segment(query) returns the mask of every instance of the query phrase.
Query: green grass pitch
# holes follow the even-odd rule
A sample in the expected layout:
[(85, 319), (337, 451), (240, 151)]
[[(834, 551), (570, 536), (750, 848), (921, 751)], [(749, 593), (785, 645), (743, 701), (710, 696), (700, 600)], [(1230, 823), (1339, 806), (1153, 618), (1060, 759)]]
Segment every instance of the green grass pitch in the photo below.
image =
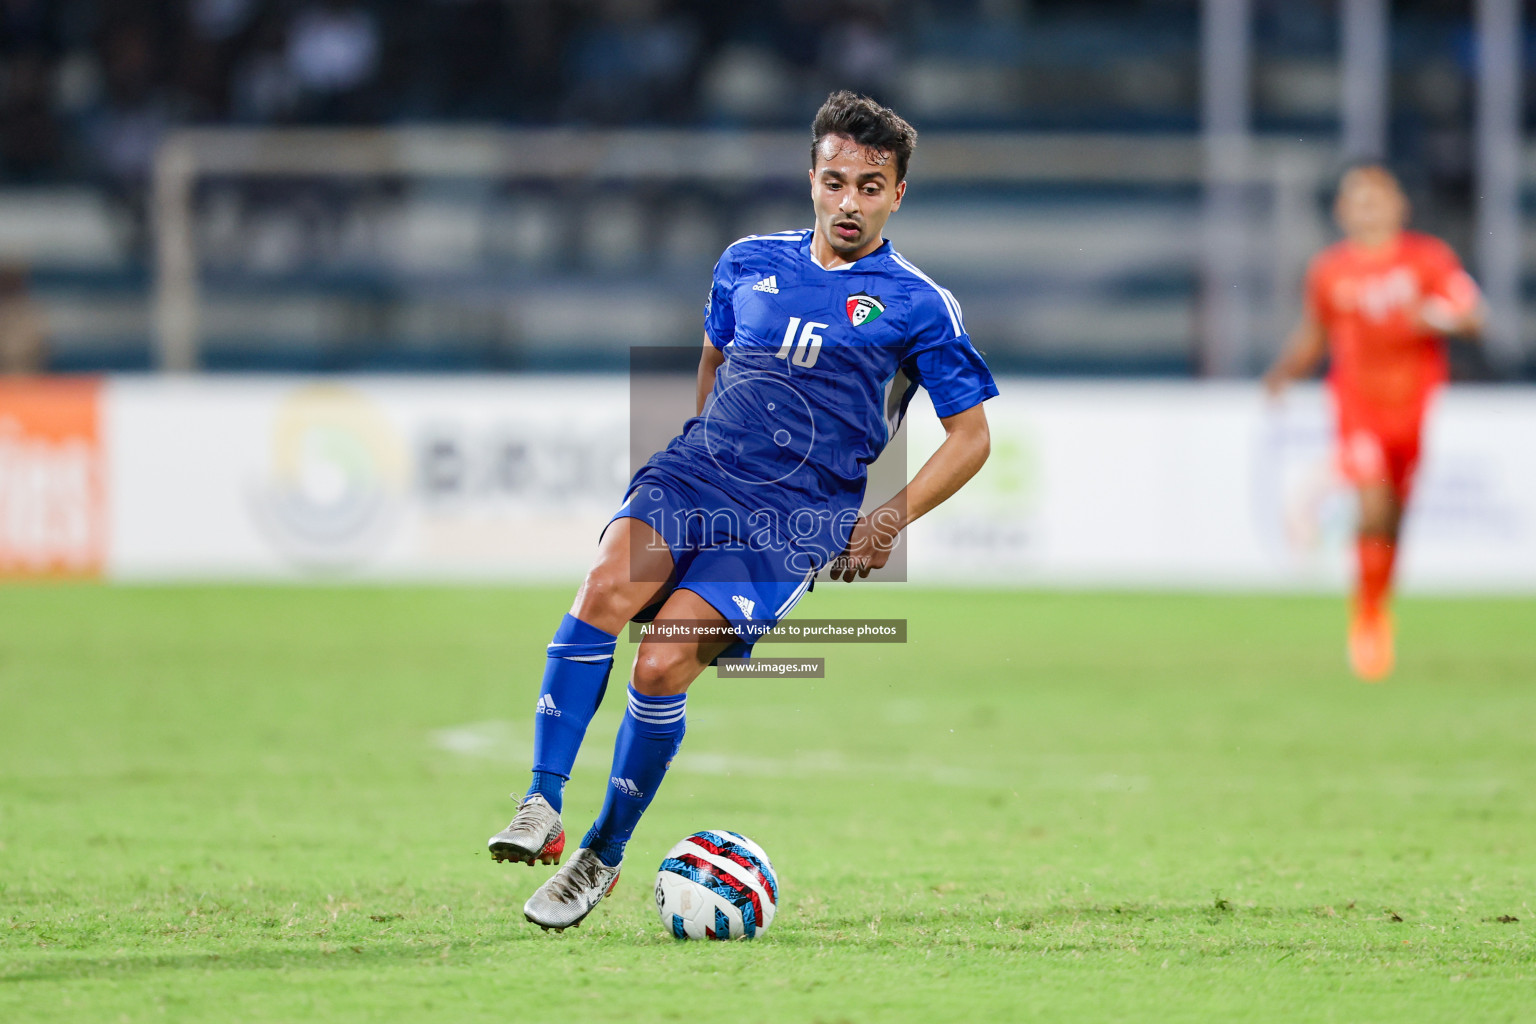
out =
[[(615, 896), (578, 930), (548, 935), (521, 920), (521, 902), (550, 869), (492, 864), (484, 839), (506, 823), (525, 775), (541, 651), (569, 598), (569, 589), (14, 587), (0, 590), (0, 1018), (4, 1021), (923, 1021), (980, 1020), (1515, 1021), (1536, 1016), (1536, 600), (1404, 600), (1399, 671), (1387, 686), (1358, 685), (1343, 671), (1342, 601), (1317, 597), (1123, 595), (931, 591), (864, 585), (819, 587), (799, 615), (908, 617), (909, 644), (771, 649), (828, 656), (825, 680), (702, 680), (693, 690), (684, 752), (639, 832)], [(678, 944), (663, 933), (651, 906), (652, 873), (668, 845), (704, 826), (741, 830), (766, 846), (783, 880), (778, 921), (757, 943)], [(579, 837), (598, 806), (622, 699), (615, 690), (600, 713), (567, 798), (567, 826)]]

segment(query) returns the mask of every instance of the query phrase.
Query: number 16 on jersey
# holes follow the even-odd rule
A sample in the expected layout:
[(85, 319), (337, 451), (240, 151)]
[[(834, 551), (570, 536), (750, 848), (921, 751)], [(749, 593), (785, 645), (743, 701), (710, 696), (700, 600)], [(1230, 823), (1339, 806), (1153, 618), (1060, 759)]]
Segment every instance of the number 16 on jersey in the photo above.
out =
[(787, 326), (781, 347), (775, 357), (790, 360), (793, 364), (806, 368), (812, 368), (817, 360), (823, 339), (817, 330), (828, 328), (830, 324), (811, 321), (803, 324), (800, 317), (791, 317)]

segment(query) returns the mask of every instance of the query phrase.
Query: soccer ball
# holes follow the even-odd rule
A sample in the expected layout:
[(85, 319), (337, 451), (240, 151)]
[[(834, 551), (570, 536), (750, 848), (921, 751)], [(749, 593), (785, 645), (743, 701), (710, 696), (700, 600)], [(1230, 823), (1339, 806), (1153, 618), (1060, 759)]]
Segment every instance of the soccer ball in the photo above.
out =
[(779, 893), (777, 877), (766, 853), (755, 843), (738, 833), (722, 830), (697, 831), (671, 848), (662, 863), (655, 884), (655, 900), (663, 927), (677, 939), (718, 940), (755, 938), (770, 926), (774, 918)]

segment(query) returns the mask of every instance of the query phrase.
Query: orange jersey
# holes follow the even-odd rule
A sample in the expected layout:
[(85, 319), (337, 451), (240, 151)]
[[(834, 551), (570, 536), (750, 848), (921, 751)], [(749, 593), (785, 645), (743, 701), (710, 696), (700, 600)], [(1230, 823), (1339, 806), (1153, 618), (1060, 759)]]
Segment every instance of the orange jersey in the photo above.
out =
[(1443, 335), (1422, 325), (1421, 318), (1433, 323), (1451, 320), (1474, 310), (1481, 297), (1451, 247), (1433, 236), (1406, 231), (1385, 251), (1367, 250), (1346, 239), (1326, 248), (1314, 259), (1308, 271), (1306, 294), (1310, 313), (1327, 333), (1332, 365), (1329, 378), (1341, 406), (1349, 407), (1355, 418), (1378, 422), (1383, 429), (1411, 430), (1416, 434), (1426, 401), (1448, 374)]

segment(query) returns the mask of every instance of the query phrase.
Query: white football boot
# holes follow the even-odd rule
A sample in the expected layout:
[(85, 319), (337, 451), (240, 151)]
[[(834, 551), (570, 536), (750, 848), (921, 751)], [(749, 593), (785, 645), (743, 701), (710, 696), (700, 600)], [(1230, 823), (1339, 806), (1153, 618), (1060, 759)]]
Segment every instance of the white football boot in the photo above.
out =
[(579, 924), (603, 898), (613, 890), (620, 873), (620, 866), (609, 867), (590, 848), (580, 848), (567, 863), (534, 892), (524, 906), (525, 918), (547, 930), (561, 930)]
[(558, 863), (566, 842), (560, 815), (541, 794), (536, 793), (522, 800), (517, 813), (508, 826), (488, 840), (488, 847), (495, 861), (521, 862), (531, 866), (536, 862), (547, 864)]

